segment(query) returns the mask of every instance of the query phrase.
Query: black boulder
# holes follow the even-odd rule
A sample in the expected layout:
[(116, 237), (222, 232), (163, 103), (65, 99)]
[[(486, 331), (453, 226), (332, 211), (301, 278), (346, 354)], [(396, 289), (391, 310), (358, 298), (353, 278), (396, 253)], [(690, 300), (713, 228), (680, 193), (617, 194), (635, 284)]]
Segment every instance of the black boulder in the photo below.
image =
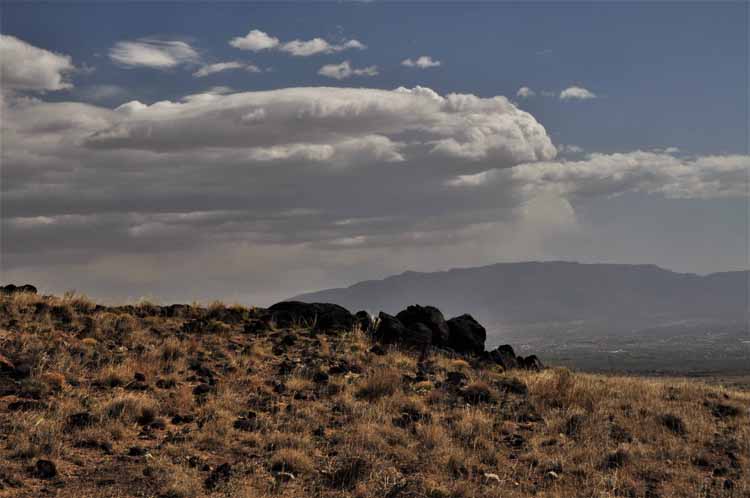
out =
[(431, 343), (435, 346), (441, 347), (449, 345), (450, 330), (446, 321), (440, 310), (431, 306), (412, 305), (395, 316), (408, 328), (416, 330), (417, 324), (421, 324), (431, 331)]
[(484, 346), (486, 338), (486, 329), (480, 324), (470, 315), (465, 314), (460, 316), (452, 318), (447, 321), (450, 333), (448, 346), (457, 352), (475, 354), (481, 354), (484, 350)]

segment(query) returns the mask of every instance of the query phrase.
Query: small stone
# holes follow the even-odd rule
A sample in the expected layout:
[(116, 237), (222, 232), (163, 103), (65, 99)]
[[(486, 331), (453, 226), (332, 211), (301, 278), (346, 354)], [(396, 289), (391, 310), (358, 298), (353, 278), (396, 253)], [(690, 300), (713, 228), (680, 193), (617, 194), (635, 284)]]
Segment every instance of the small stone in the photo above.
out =
[(238, 418), (238, 419), (234, 421), (233, 426), (235, 429), (247, 432), (253, 431), (258, 429), (259, 423), (258, 425), (257, 419)]
[(75, 428), (82, 428), (87, 427), (93, 425), (95, 421), (95, 417), (91, 413), (87, 412), (79, 412), (69, 415), (67, 418), (67, 426)]
[(156, 419), (148, 425), (152, 430), (162, 430), (166, 429), (166, 423), (161, 419)]
[(446, 374), (446, 382), (452, 385), (460, 385), (466, 383), (468, 377), (464, 373), (456, 371), (451, 371)]
[(57, 470), (55, 465), (52, 461), (41, 459), (35, 463), (34, 473), (37, 477), (41, 479), (50, 479), (54, 478), (57, 474)]
[(156, 381), (156, 386), (161, 389), (170, 389), (176, 387), (176, 381), (173, 379), (167, 379), (161, 378)]
[(312, 379), (315, 383), (322, 384), (327, 383), (329, 380), (329, 375), (324, 372), (320, 371), (319, 371), (314, 374)]
[(145, 456), (147, 452), (145, 448), (140, 446), (133, 446), (129, 448), (128, 453), (129, 456)]
[(190, 414), (183, 415), (177, 414), (171, 419), (171, 423), (175, 425), (179, 425), (193, 422), (195, 420), (195, 416)]
[(220, 483), (227, 481), (231, 477), (232, 471), (231, 465), (228, 463), (224, 463), (215, 469), (211, 472), (204, 482), (205, 489), (211, 490), (215, 489)]
[(381, 346), (376, 344), (372, 347), (369, 350), (370, 353), (380, 356), (386, 355), (386, 351)]

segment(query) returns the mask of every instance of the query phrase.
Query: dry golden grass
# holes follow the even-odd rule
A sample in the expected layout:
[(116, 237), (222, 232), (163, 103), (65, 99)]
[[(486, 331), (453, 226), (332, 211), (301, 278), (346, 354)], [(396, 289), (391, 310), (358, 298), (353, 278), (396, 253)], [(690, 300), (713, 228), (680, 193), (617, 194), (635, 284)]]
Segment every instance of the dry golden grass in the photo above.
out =
[[(513, 371), (434, 353), (426, 357), (393, 347), (383, 357), (368, 351), (373, 344), (361, 331), (332, 335), (315, 334), (304, 328), (245, 333), (242, 322), (216, 320), (226, 314), (259, 316), (263, 310), (212, 303), (189, 317), (163, 316), (155, 304), (143, 301), (129, 307), (104, 308), (75, 293), (60, 298), (24, 295), (0, 296), (0, 354), (16, 369), (0, 373), (0, 497), (162, 497), (183, 498), (207, 496), (255, 497), (466, 498), (490, 497), (591, 498), (745, 498), (750, 497), (750, 393), (694, 380), (593, 375), (553, 367), (541, 372)], [(58, 475), (47, 480), (34, 469), (40, 459), (54, 461)], [(295, 335), (293, 344), (283, 344), (288, 333)], [(456, 372), (466, 377), (458, 385)]]

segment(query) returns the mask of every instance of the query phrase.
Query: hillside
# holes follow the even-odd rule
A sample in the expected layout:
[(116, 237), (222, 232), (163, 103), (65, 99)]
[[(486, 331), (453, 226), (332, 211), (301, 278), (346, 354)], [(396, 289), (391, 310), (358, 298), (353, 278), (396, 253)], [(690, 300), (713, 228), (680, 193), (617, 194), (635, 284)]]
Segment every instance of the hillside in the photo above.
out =
[(141, 304), (106, 308), (74, 294), (61, 298), (30, 293), (0, 294), (0, 497), (297, 497), (428, 498), (613, 497), (750, 497), (750, 392), (683, 379), (654, 379), (574, 373), (564, 368), (533, 370), (505, 369), (478, 356), (381, 344), (357, 327), (345, 331), (268, 319), (268, 310), (214, 304), (209, 307)]
[(361, 282), (346, 288), (325, 290), (296, 296), (295, 300), (339, 303), (347, 308), (394, 313), (406, 303), (429, 303), (449, 314), (470, 313), (487, 327), (489, 345), (514, 342), (521, 347), (568, 364), (598, 370), (691, 372), (704, 371), (750, 371), (750, 331), (748, 327), (748, 272), (717, 273), (704, 276), (672, 272), (653, 265), (585, 264), (566, 262), (528, 262), (499, 264), (429, 273), (408, 272), (383, 279)]

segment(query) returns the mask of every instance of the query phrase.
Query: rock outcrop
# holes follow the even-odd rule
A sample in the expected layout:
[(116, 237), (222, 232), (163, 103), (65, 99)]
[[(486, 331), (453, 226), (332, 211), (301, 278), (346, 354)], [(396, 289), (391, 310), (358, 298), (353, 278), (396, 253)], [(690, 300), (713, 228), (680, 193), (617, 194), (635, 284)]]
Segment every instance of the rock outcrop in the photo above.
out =
[(339, 305), (328, 303), (305, 303), (297, 301), (284, 301), (273, 305), (268, 308), (273, 322), (279, 327), (305, 326), (324, 331), (331, 331), (352, 330), (355, 320), (354, 316), (347, 310)]
[(396, 317), (406, 328), (415, 329), (420, 325), (427, 328), (432, 333), (431, 342), (433, 346), (442, 347), (448, 346), (450, 331), (445, 319), (440, 311), (436, 308), (431, 306), (411, 305), (404, 310), (398, 313)]
[(23, 293), (28, 293), (37, 294), (37, 289), (35, 286), (28, 284), (17, 286), (13, 284), (9, 284), (4, 286), (0, 286), (0, 293), (8, 294)]
[(530, 370), (540, 370), (544, 368), (543, 364), (536, 355), (532, 355), (525, 357), (520, 355), (516, 355), (511, 345), (502, 345), (497, 348), (482, 355), (488, 361), (498, 364), (507, 370), (516, 368), (520, 368)]
[(373, 335), (376, 340), (384, 344), (403, 344), (409, 346), (421, 348), (432, 345), (432, 331), (424, 326), (412, 328), (407, 327), (397, 318), (380, 311), (378, 325)]
[(381, 344), (399, 344), (409, 347), (423, 350), (428, 347), (434, 347), (476, 357), (498, 365), (507, 370), (520, 368), (538, 371), (544, 367), (541, 362), (534, 354), (527, 357), (516, 355), (511, 345), (503, 345), (491, 351), (485, 351), (486, 329), (468, 313), (446, 320), (438, 309), (431, 306), (411, 305), (394, 317), (381, 311), (373, 328), (372, 337)]

